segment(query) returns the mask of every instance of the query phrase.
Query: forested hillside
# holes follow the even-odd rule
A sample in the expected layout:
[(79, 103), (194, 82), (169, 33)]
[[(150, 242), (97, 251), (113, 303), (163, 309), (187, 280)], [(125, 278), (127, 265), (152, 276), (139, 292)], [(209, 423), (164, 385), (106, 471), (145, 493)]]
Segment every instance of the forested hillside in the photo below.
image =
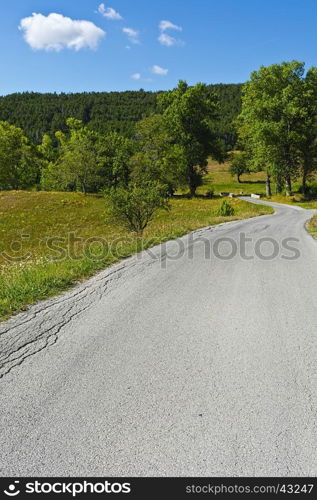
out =
[[(0, 97), (0, 121), (7, 121), (23, 129), (28, 138), (37, 144), (41, 142), (44, 133), (48, 133), (52, 135), (58, 130), (67, 131), (66, 120), (70, 117), (80, 119), (94, 131), (104, 134), (115, 131), (128, 136), (133, 134), (134, 124), (144, 117), (154, 112), (157, 108), (156, 99), (157, 93), (140, 91), (64, 94), (21, 93)], [(230, 148), (234, 140), (234, 135), (231, 123), (240, 112), (241, 102), (241, 84), (218, 84), (208, 86), (209, 90), (217, 95), (220, 103), (219, 132)]]

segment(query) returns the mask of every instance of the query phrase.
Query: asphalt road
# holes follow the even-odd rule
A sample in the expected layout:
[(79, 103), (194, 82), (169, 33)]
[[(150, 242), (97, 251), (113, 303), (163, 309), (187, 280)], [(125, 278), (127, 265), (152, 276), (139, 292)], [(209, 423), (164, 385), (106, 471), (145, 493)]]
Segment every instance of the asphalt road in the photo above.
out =
[[(312, 211), (276, 205), (276, 214), (204, 229), (113, 266), (63, 296), (42, 303), (0, 326), (0, 475), (165, 476), (301, 475), (317, 475), (316, 422), (317, 396), (317, 244), (304, 228), (304, 222), (312, 216)], [(245, 256), (242, 239), (251, 238), (247, 243)], [(298, 255), (286, 246), (296, 248)]]

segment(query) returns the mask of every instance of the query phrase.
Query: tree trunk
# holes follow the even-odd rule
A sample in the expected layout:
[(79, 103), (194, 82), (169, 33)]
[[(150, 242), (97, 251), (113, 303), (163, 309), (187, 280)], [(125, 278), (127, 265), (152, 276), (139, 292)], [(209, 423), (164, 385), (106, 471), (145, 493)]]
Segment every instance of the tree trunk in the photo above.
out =
[(266, 184), (266, 196), (267, 198), (271, 198), (272, 193), (271, 190), (271, 180), (270, 175), (267, 171)]
[(281, 194), (283, 190), (283, 182), (281, 176), (278, 172), (276, 172), (274, 178), (275, 176), (276, 188), (276, 194)]
[(292, 196), (292, 185), (290, 176), (288, 175), (286, 178), (285, 182), (286, 192), (286, 196)]
[(137, 253), (141, 252), (143, 249), (143, 239), (142, 241), (143, 235), (143, 229), (140, 229), (136, 234), (136, 239)]
[(190, 197), (194, 197), (196, 193), (197, 185), (196, 180), (195, 171), (194, 167), (190, 166), (188, 169), (188, 180), (190, 195)]
[(302, 182), (302, 192), (304, 196), (307, 194), (307, 173), (305, 167), (303, 171)]
[(237, 178), (238, 183), (241, 183), (240, 177), (240, 173), (239, 175), (238, 173)]
[(281, 193), (283, 190), (283, 186), (282, 179), (279, 177), (277, 177), (276, 180), (276, 194), (281, 194)]

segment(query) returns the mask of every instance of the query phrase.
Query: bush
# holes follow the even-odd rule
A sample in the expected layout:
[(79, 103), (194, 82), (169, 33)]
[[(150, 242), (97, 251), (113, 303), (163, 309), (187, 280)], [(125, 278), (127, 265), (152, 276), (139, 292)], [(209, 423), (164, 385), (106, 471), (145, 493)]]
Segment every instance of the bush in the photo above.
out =
[(153, 218), (156, 212), (160, 209), (169, 210), (169, 204), (166, 198), (166, 188), (156, 182), (152, 181), (141, 185), (131, 184), (126, 188), (113, 188), (110, 192), (109, 198), (110, 204), (110, 210), (109, 215), (113, 222), (118, 224), (130, 231), (136, 233), (138, 237), (142, 236), (144, 230)]
[(216, 214), (218, 216), (231, 216), (235, 214), (235, 212), (234, 208), (227, 200), (223, 200)]

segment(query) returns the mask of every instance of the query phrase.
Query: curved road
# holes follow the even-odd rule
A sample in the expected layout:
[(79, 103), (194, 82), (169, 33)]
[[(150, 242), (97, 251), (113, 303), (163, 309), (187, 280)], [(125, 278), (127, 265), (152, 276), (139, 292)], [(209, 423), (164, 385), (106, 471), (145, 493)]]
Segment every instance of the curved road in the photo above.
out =
[(312, 211), (272, 203), (276, 209), (276, 214), (203, 229), (115, 265), (60, 297), (39, 304), (0, 326), (0, 475), (6, 475), (181, 476), (254, 476), (304, 476), (317, 474), (316, 425), (317, 392), (317, 244), (304, 228), (304, 224), (312, 215)]

